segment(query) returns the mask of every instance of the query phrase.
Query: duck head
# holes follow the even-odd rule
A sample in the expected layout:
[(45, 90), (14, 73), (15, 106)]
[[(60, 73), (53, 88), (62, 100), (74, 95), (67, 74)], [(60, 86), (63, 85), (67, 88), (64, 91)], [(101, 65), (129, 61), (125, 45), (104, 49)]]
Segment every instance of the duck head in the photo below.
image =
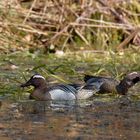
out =
[(120, 82), (124, 84), (129, 88), (136, 84), (136, 83), (140, 82), (140, 72), (134, 72), (130, 73), (124, 77), (124, 79)]
[(127, 90), (136, 84), (136, 83), (140, 82), (140, 72), (134, 72), (127, 74), (120, 82), (120, 83), (117, 87), (118, 91), (122, 94), (125, 94), (129, 91)]
[(33, 75), (26, 83), (25, 83), (20, 86), (23, 87), (27, 87), (32, 85), (33, 86), (36, 88), (38, 88), (46, 85), (46, 81), (44, 77), (38, 74)]

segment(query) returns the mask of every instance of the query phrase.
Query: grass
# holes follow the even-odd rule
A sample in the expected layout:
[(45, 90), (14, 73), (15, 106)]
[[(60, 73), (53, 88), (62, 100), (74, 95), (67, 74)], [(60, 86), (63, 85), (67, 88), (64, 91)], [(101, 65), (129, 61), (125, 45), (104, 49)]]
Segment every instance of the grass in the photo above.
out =
[[(37, 50), (43, 47), (47, 52), (51, 46), (55, 46), (55, 49), (64, 50), (64, 51), (71, 50), (89, 49), (91, 50), (95, 49), (104, 51), (109, 50), (117, 51), (117, 46), (136, 29), (139, 27), (140, 20), (139, 19), (139, 9), (140, 5), (137, 0), (133, 0), (129, 2), (117, 0), (106, 1), (98, 0), (92, 2), (84, 1), (63, 1), (65, 0), (57, 1), (47, 1), (43, 0), (21, 1), (14, 0), (11, 2), (10, 0), (7, 7), (7, 1), (0, 1), (0, 15), (1, 13), (0, 22), (0, 32), (1, 30), (0, 39), (0, 50), (4, 53), (9, 53), (14, 51), (31, 50)], [(139, 45), (135, 39), (134, 39), (136, 35), (132, 37), (131, 41), (122, 47), (129, 47), (133, 45)], [(139, 39), (138, 35), (136, 38)]]
[(92, 53), (81, 53), (77, 54), (73, 53), (69, 54), (66, 53), (63, 57), (58, 57), (54, 54), (45, 55), (26, 52), (18, 52), (12, 54), (2, 55), (1, 54), (0, 61), (0, 72), (1, 70), (0, 77), (0, 83), (1, 87), (0, 91), (0, 95), (13, 95), (14, 98), (20, 98), (24, 96), (20, 96), (24, 93), (22, 90), (19, 86), (20, 84), (25, 82), (27, 80), (35, 73), (39, 73), (44, 76), (51, 85), (55, 83), (83, 83), (83, 80), (84, 74), (99, 75), (101, 75), (113, 77), (117, 79), (121, 79), (125, 74), (134, 71), (140, 71), (140, 67), (139, 62), (140, 62), (140, 58), (139, 54), (129, 50), (130, 51), (126, 51), (124, 54), (114, 53), (114, 54), (111, 52), (106, 54)]

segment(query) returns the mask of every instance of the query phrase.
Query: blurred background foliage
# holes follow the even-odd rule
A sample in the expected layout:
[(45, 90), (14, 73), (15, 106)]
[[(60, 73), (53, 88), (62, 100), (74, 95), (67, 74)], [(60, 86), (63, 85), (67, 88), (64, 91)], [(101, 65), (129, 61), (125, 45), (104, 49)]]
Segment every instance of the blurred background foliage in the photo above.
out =
[(140, 40), (139, 30), (140, 16), (140, 0), (75, 0), (0, 0), (0, 47), (1, 53), (5, 53), (12, 52), (19, 50), (21, 51), (28, 50), (31, 52), (38, 50), (42, 50), (45, 52), (56, 52), (57, 50), (66, 51), (75, 51), (94, 50), (107, 51), (111, 50), (115, 52), (129, 48), (139, 52)]

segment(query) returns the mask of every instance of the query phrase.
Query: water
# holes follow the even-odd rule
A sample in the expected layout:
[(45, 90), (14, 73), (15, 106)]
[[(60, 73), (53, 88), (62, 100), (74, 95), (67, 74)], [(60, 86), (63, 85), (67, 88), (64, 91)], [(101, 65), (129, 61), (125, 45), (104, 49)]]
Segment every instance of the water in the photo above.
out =
[[(18, 86), (26, 81), (24, 80), (29, 78), (35, 72), (37, 72), (48, 78), (49, 84), (53, 84), (50, 82), (62, 83), (63, 79), (70, 82), (82, 83), (83, 76), (82, 74), (87, 72), (94, 73), (99, 73), (103, 71), (104, 74), (111, 76), (115, 76), (119, 74), (128, 72), (129, 69), (139, 70), (139, 66), (132, 61), (136, 59), (131, 59), (127, 64), (121, 57), (117, 58), (117, 65), (115, 65), (115, 71), (117, 68), (116, 74), (114, 70), (113, 60), (103, 57), (97, 57), (93, 55), (93, 57), (77, 56), (62, 58), (57, 58), (53, 56), (46, 56), (24, 53), (17, 53), (9, 55), (7, 54), (1, 55), (0, 60), (0, 128), (0, 140), (73, 140), (140, 140), (140, 98), (139, 94), (140, 88), (139, 84), (130, 90), (127, 96), (120, 97), (115, 95), (97, 95), (91, 100), (75, 102), (50, 102), (52, 101), (41, 102), (28, 100), (28, 93), (33, 90), (30, 88), (22, 89)], [(55, 78), (50, 75), (54, 73)], [(138, 54), (137, 61), (140, 58)]]
[(104, 140), (115, 140), (140, 139), (140, 101), (134, 102), (126, 98), (122, 97), (108, 102), (99, 101), (84, 101), (73, 104), (67, 105), (62, 102), (63, 106), (57, 103), (52, 106), (52, 102), (26, 101), (21, 101), (17, 102), (9, 101), (2, 102), (1, 110), (0, 115), (0, 140), (10, 140), (8, 139), (16, 140), (45, 140), (49, 139), (60, 140), (72, 139), (77, 140), (91, 140), (95, 139)]

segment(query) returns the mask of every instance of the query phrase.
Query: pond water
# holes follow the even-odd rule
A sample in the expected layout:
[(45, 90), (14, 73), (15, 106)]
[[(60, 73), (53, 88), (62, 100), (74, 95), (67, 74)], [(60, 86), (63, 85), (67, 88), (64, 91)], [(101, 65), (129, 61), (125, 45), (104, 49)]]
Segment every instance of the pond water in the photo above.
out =
[(57, 140), (59, 139), (64, 140), (68, 139), (81, 140), (91, 140), (95, 139), (102, 140), (115, 140), (140, 139), (140, 101), (134, 102), (125, 97), (126, 98), (122, 97), (108, 102), (104, 102), (101, 100), (97, 100), (83, 101), (71, 104), (72, 105), (62, 103), (61, 105), (57, 103), (48, 102), (30, 101), (20, 101), (16, 102), (10, 101), (3, 101), (1, 106), (0, 119), (0, 140), (43, 140), (52, 139)]
[[(46, 77), (50, 84), (66, 82), (75, 82), (82, 83), (83, 76), (82, 73), (84, 72), (100, 74), (101, 73), (115, 77), (119, 74), (127, 72), (127, 68), (131, 68), (131, 63), (134, 70), (139, 70), (139, 65), (133, 65), (137, 62), (134, 58), (129, 61), (121, 56), (116, 62), (110, 58), (98, 56), (79, 56), (59, 58), (53, 56), (44, 56), (27, 53), (15, 53), (17, 54), (5, 55), (1, 55), (0, 60), (0, 133), (0, 140), (46, 140), (50, 139), (55, 140), (94, 140), (125, 140), (129, 139), (140, 140), (140, 98), (139, 94), (140, 88), (140, 84), (139, 84), (130, 90), (128, 96), (104, 95), (95, 95), (93, 99), (84, 101), (70, 102), (55, 102), (49, 101), (43, 102), (28, 100), (28, 94), (26, 93), (32, 92), (32, 88), (24, 89), (19, 88), (20, 84), (25, 82), (34, 72), (34, 71), (39, 73)], [(136, 60), (140, 59), (139, 54)], [(128, 61), (126, 64), (125, 60)]]

